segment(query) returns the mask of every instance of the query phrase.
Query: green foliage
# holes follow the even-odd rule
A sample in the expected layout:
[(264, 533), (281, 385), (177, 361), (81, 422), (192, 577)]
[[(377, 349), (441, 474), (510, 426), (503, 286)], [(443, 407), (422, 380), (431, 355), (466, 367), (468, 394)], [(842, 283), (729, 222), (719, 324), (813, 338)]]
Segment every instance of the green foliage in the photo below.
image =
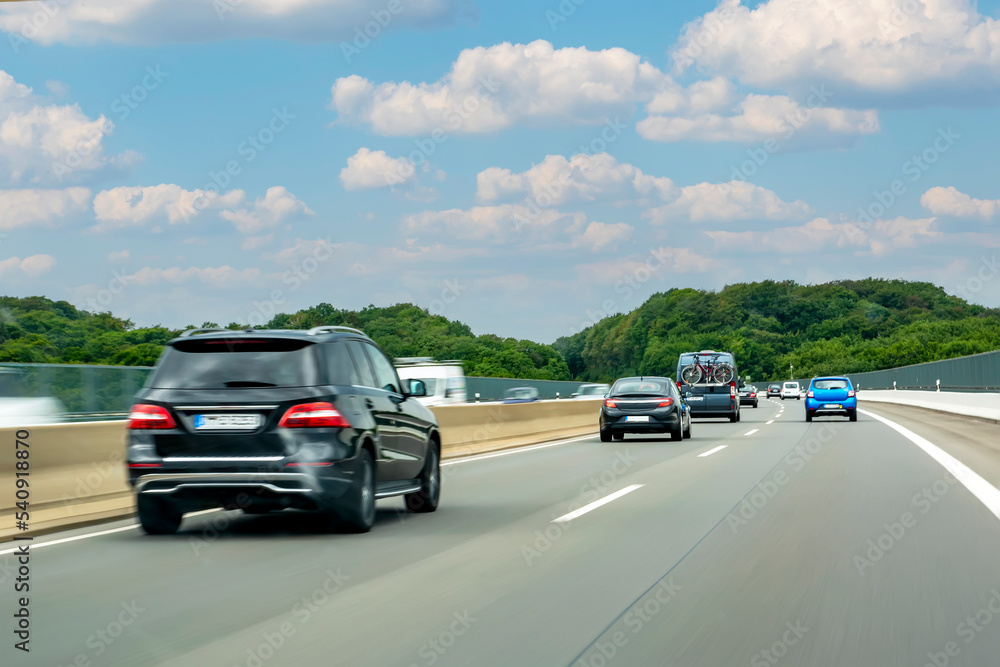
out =
[(730, 285), (718, 293), (680, 288), (654, 295), (632, 313), (607, 318), (575, 335), (557, 340), (554, 346), (563, 354), (575, 379), (605, 382), (629, 374), (659, 374), (674, 376), (680, 353), (705, 349), (729, 350), (735, 354), (741, 373), (756, 381), (788, 378), (789, 364), (794, 365), (796, 378), (820, 374), (870, 371), (1000, 349), (1000, 311), (970, 304), (929, 283), (868, 279), (805, 286), (789, 281)]
[[(569, 380), (569, 369), (563, 358), (552, 346), (491, 335), (476, 336), (467, 325), (429, 314), (426, 310), (407, 304), (399, 304), (386, 308), (369, 307), (359, 312), (338, 309), (325, 303), (291, 314), (279, 314), (261, 328), (290, 328), (303, 329), (326, 324), (345, 325), (363, 330), (393, 357), (420, 356), (463, 360), (467, 375), (533, 379)], [(162, 327), (136, 328), (131, 321), (117, 318), (110, 313), (92, 313), (81, 311), (64, 301), (54, 302), (43, 297), (0, 297), (0, 362), (66, 363), (147, 366), (154, 364), (165, 343), (181, 332)], [(230, 323), (227, 329), (244, 329), (246, 324)], [(215, 322), (204, 322), (201, 327), (219, 327)]]

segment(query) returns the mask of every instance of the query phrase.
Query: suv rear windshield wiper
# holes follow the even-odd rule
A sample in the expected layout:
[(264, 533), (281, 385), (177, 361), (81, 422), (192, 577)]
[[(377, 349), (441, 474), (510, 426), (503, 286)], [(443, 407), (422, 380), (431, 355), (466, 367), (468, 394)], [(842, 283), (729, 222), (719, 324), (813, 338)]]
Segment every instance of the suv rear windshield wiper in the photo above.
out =
[(247, 380), (243, 380), (239, 381), (229, 381), (222, 383), (227, 387), (273, 387), (278, 386), (273, 383)]

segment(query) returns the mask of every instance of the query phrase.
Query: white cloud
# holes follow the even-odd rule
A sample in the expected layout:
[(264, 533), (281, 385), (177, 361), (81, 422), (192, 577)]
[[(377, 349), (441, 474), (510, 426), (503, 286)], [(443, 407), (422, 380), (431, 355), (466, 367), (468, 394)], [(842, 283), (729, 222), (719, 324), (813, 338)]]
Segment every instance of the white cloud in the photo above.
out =
[(723, 73), (747, 84), (771, 87), (814, 82), (818, 79), (841, 82), (872, 91), (899, 91), (923, 87), (935, 92), (937, 102), (945, 98), (928, 84), (935, 82), (946, 87), (996, 87), (1000, 64), (1000, 21), (979, 15), (970, 0), (788, 0), (768, 0), (751, 9), (736, 0), (722, 0), (717, 8), (688, 25), (672, 52), (680, 71), (693, 63), (703, 70)]
[(91, 231), (104, 232), (131, 226), (139, 226), (151, 220), (165, 218), (171, 225), (189, 222), (203, 210), (229, 208), (241, 205), (245, 198), (245, 193), (237, 189), (217, 196), (213, 191), (196, 190), (188, 191), (175, 184), (162, 184), (156, 186), (134, 187), (120, 187), (98, 193), (94, 200), (94, 209), (98, 223)]
[(95, 119), (88, 118), (77, 105), (44, 105), (27, 86), (17, 83), (10, 74), (0, 70), (0, 178), (14, 184), (30, 183), (35, 184), (79, 180), (89, 174), (108, 168), (123, 168), (136, 164), (140, 159), (137, 153), (129, 151), (116, 156), (108, 156), (104, 150), (103, 140), (113, 131), (113, 124), (102, 115)]
[(126, 249), (121, 251), (114, 251), (108, 254), (108, 261), (112, 263), (119, 263), (126, 262), (131, 258), (130, 251)]
[[(351, 2), (330, 2), (325, 0), (136, 0), (104, 0), (99, 3), (53, 3), (54, 10), (45, 10), (39, 3), (9, 3), (0, 12), (0, 30), (10, 32), (15, 40), (25, 39), (47, 44), (59, 43), (84, 44), (104, 41), (144, 46), (171, 41), (184, 42), (250, 38), (293, 39), (311, 42), (347, 40), (353, 51), (341, 44), (341, 51), (349, 61), (367, 45), (357, 34), (370, 42), (384, 31), (393, 31), (405, 27), (430, 27), (451, 25), (457, 20), (477, 17), (475, 6), (470, 0), (424, 0), (389, 3), (385, 0), (355, 0)], [(36, 24), (42, 27), (31, 28), (33, 17)]]
[(724, 115), (708, 113), (689, 116), (651, 116), (637, 123), (637, 132), (645, 139), (668, 142), (685, 140), (715, 142), (725, 141), (752, 142), (775, 138), (789, 138), (795, 134), (821, 133), (848, 136), (876, 133), (880, 128), (878, 114), (875, 110), (861, 111), (826, 107), (801, 105), (788, 97), (750, 94), (735, 106), (735, 115)]
[(593, 253), (616, 245), (631, 238), (634, 228), (626, 223), (618, 223), (610, 224), (596, 221), (588, 224), (582, 233), (573, 242), (573, 246), (589, 248)]
[(932, 187), (921, 196), (920, 202), (923, 207), (935, 215), (940, 215), (958, 217), (977, 217), (986, 220), (993, 218), (1000, 209), (1000, 200), (990, 200), (976, 199), (952, 186), (950, 187)]
[(264, 198), (258, 198), (251, 209), (225, 210), (221, 211), (221, 217), (233, 223), (240, 232), (246, 234), (257, 234), (266, 229), (271, 228), (284, 221), (295, 216), (310, 216), (316, 214), (312, 210), (285, 188), (281, 186), (275, 186), (268, 189)]
[(17, 257), (13, 257), (0, 261), (0, 276), (10, 276), (13, 274), (21, 273), (29, 277), (36, 278), (50, 271), (57, 263), (53, 256), (45, 254), (37, 254), (24, 258), (23, 260)]
[(439, 132), (481, 133), (499, 130), (519, 122), (536, 123), (542, 122), (600, 124), (609, 116), (632, 114), (638, 102), (651, 99), (671, 82), (670, 77), (621, 47), (592, 52), (584, 47), (555, 49), (548, 41), (538, 40), (528, 44), (503, 44), (462, 50), (447, 75), (433, 83), (388, 82), (377, 85), (356, 75), (338, 79), (332, 90), (332, 106), (344, 120), (370, 124), (375, 132), (382, 135), (412, 135)]
[(521, 197), (527, 195), (539, 206), (557, 205), (571, 200), (589, 201), (643, 197), (653, 197), (665, 200), (676, 196), (676, 189), (670, 178), (650, 176), (631, 164), (619, 162), (606, 152), (593, 155), (577, 154), (568, 159), (558, 155), (549, 155), (540, 163), (521, 173), (497, 167), (488, 168), (477, 175), (477, 198), (483, 201), (491, 201), (510, 196)]
[(604, 284), (613, 284), (627, 278), (643, 277), (642, 283), (648, 281), (652, 275), (662, 271), (674, 274), (706, 271), (716, 266), (715, 262), (691, 249), (665, 246), (651, 249), (643, 256), (637, 255), (577, 265), (574, 269), (582, 281)]
[(674, 219), (688, 219), (694, 222), (749, 220), (755, 219), (776, 220), (803, 219), (811, 212), (809, 206), (804, 201), (785, 202), (774, 192), (744, 181), (733, 181), (720, 184), (703, 183), (681, 188), (679, 196), (671, 203), (646, 210), (641, 216), (655, 224), (661, 224)]
[(250, 286), (263, 287), (273, 284), (280, 278), (280, 274), (266, 274), (258, 268), (237, 269), (227, 265), (217, 267), (190, 267), (186, 268), (174, 267), (165, 268), (143, 267), (128, 277), (128, 283), (146, 287), (159, 284), (181, 284), (194, 281), (219, 289)]
[(779, 228), (765, 231), (730, 232), (726, 231), (707, 231), (706, 235), (713, 240), (717, 249), (744, 252), (785, 254), (820, 254), (828, 252), (834, 248), (853, 248), (857, 250), (869, 250), (876, 256), (886, 255), (894, 249), (914, 247), (920, 239), (924, 241), (940, 238), (941, 234), (935, 230), (935, 218), (915, 219), (899, 217), (889, 220), (876, 220), (873, 225), (863, 226), (853, 222), (835, 223), (826, 218), (817, 218), (799, 226)]
[(390, 157), (386, 152), (381, 150), (375, 151), (362, 147), (353, 155), (348, 158), (346, 167), (341, 170), (339, 177), (346, 190), (352, 190), (388, 187), (414, 181), (417, 174), (415, 167), (409, 159), (404, 157), (396, 158)]
[(70, 188), (63, 190), (26, 189), (0, 190), (0, 230), (11, 230), (16, 228), (41, 226), (46, 227), (56, 226), (67, 218), (85, 213), (89, 207), (91, 194), (90, 190), (85, 188)]

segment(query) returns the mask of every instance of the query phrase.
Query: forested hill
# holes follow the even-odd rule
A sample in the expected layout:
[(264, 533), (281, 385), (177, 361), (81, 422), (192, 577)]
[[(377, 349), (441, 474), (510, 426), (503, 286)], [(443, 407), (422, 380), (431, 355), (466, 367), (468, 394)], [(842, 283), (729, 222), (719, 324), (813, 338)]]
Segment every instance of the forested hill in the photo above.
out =
[[(326, 303), (292, 314), (279, 314), (262, 328), (307, 328), (323, 324), (347, 325), (363, 330), (393, 356), (425, 356), (464, 360), (467, 375), (478, 376), (567, 380), (570, 375), (566, 363), (552, 346), (491, 335), (476, 336), (469, 327), (408, 304), (400, 304), (384, 308), (371, 306), (360, 311), (339, 310)], [(95, 314), (79, 310), (65, 301), (52, 301), (43, 297), (0, 297), (0, 362), (81, 363), (127, 365), (153, 365), (165, 343), (182, 331), (158, 326), (138, 328), (131, 321), (106, 313)], [(243, 324), (231, 323), (227, 328), (240, 329)], [(210, 321), (194, 326), (219, 326)]]
[(560, 338), (554, 345), (564, 356), (575, 379), (606, 380), (633, 374), (674, 376), (679, 353), (705, 349), (734, 351), (741, 373), (756, 381), (787, 378), (790, 364), (794, 365), (796, 378), (821, 374), (869, 371), (1000, 349), (1000, 311), (970, 304), (929, 283), (868, 279), (804, 286), (790, 281), (735, 284), (717, 292), (681, 288), (654, 295), (632, 313), (609, 317), (571, 337)]

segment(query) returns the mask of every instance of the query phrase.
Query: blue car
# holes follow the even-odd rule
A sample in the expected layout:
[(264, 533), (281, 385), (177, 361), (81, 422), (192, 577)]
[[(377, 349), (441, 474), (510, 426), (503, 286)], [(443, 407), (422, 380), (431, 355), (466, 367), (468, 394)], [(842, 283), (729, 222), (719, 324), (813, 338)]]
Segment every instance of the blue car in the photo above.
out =
[(847, 416), (851, 422), (857, 421), (857, 401), (856, 392), (849, 378), (840, 376), (812, 378), (806, 394), (805, 420), (810, 423), (815, 415), (836, 415)]

